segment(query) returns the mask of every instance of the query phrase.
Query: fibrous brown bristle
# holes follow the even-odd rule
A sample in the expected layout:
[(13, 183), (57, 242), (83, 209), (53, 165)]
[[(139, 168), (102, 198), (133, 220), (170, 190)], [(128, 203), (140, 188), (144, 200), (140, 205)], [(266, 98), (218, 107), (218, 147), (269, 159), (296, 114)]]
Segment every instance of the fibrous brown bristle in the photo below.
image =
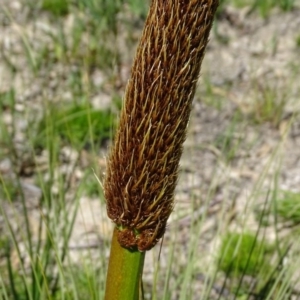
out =
[(218, 4), (218, 0), (152, 0), (149, 12), (135, 58), (131, 75), (126, 88), (119, 126), (112, 149), (107, 162), (107, 170), (104, 186), (108, 216), (115, 222), (119, 229), (119, 243), (124, 247), (143, 251), (151, 249), (158, 241), (163, 236), (168, 218), (174, 207), (174, 190), (177, 182), (179, 161), (182, 153), (182, 146), (186, 136), (186, 129), (190, 113), (191, 105), (214, 15)]

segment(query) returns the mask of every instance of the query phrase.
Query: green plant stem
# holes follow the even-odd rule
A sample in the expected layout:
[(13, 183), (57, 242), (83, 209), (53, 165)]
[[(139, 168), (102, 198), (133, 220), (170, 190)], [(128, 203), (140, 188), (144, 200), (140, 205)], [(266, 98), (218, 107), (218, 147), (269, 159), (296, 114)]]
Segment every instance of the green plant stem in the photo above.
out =
[(113, 233), (109, 263), (107, 275), (106, 289), (105, 296), (105, 300), (136, 300), (140, 299), (140, 285), (142, 277), (143, 266), (144, 264), (145, 252), (133, 251), (121, 247), (117, 239), (117, 233), (118, 229), (115, 228)]

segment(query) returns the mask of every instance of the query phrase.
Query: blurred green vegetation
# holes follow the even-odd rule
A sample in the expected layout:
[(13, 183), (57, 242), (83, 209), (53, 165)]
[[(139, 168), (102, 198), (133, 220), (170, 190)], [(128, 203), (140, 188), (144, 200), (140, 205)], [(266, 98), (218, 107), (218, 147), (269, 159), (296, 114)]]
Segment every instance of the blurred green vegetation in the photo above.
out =
[(115, 121), (115, 117), (110, 110), (96, 110), (89, 106), (73, 104), (65, 107), (61, 107), (52, 105), (45, 110), (45, 115), (41, 120), (38, 126), (37, 137), (35, 143), (35, 147), (40, 148), (46, 148), (47, 138), (48, 135), (59, 137), (60, 143), (65, 143), (78, 149), (85, 147), (89, 147), (93, 144), (100, 146), (107, 140), (112, 137), (112, 129)]
[(269, 269), (271, 266), (270, 262), (268, 262), (267, 255), (271, 248), (266, 242), (259, 241), (256, 236), (250, 233), (245, 233), (241, 234), (237, 233), (227, 233), (223, 238), (221, 243), (220, 252), (221, 261), (220, 262), (220, 269), (227, 274), (237, 277), (243, 275), (257, 275), (260, 270), (265, 269)]

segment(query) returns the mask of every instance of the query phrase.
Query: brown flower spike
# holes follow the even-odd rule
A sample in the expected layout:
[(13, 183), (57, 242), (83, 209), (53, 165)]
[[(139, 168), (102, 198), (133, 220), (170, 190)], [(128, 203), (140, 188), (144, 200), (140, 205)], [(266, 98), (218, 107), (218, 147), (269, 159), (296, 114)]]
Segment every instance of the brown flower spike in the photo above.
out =
[(124, 103), (121, 113), (119, 126), (112, 149), (107, 162), (107, 172), (104, 185), (108, 216), (113, 220), (119, 229), (118, 238), (120, 245), (126, 248), (142, 251), (151, 249), (164, 234), (168, 218), (174, 207), (174, 192), (177, 181), (179, 161), (181, 156), (195, 88), (213, 20), (214, 15), (218, 4), (218, 0), (152, 0), (149, 12), (135, 58), (130, 79), (125, 92)]

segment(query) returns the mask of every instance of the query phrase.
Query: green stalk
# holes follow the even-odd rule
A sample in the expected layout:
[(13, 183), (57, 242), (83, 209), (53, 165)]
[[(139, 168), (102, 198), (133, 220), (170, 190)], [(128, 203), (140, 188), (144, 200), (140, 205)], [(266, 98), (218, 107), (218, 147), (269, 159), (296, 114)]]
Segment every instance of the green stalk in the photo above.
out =
[(121, 247), (117, 239), (117, 234), (118, 230), (115, 227), (111, 244), (111, 250), (108, 270), (106, 287), (105, 300), (116, 300), (120, 299), (125, 300), (139, 300), (141, 296), (140, 285), (141, 281), (144, 262), (145, 252), (140, 252), (136, 250), (132, 251), (125, 248)]

